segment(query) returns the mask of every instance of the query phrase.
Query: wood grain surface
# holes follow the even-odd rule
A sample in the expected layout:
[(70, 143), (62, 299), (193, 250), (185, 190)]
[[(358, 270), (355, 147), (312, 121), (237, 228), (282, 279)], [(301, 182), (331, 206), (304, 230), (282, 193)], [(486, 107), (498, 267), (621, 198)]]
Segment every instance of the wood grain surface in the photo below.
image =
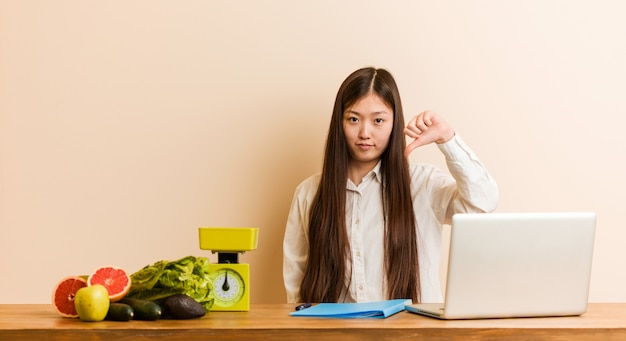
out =
[(626, 340), (626, 303), (591, 303), (587, 312), (583, 316), (565, 317), (498, 319), (444, 321), (417, 315), (404, 311), (385, 319), (341, 319), (298, 317), (288, 316), (295, 306), (283, 304), (252, 304), (250, 312), (211, 312), (201, 319), (116, 322), (109, 321), (97, 322), (82, 322), (77, 319), (64, 318), (56, 314), (51, 305), (0, 305), (0, 340), (149, 340), (336, 340), (401, 340), (419, 338), (433, 340)]

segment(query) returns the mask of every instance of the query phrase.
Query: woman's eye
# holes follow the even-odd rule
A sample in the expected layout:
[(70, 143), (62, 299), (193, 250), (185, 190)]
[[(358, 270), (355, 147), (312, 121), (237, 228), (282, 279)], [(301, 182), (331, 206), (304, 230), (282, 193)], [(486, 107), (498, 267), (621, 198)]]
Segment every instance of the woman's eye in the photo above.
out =
[(376, 124), (377, 122), (378, 124), (383, 123), (383, 119), (379, 118), (377, 118), (374, 120)]
[(355, 117), (350, 117), (348, 118), (349, 122), (358, 122), (358, 119)]

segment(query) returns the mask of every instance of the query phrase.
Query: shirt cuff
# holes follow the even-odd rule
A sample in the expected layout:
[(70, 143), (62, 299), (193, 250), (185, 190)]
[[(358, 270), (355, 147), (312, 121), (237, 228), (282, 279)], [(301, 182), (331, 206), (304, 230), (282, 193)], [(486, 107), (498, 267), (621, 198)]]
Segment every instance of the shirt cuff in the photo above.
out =
[(458, 133), (456, 133), (450, 140), (446, 142), (441, 144), (437, 144), (438, 148), (444, 155), (447, 160), (452, 161), (457, 161), (469, 158), (470, 160), (478, 161), (478, 159), (467, 145), (461, 138)]

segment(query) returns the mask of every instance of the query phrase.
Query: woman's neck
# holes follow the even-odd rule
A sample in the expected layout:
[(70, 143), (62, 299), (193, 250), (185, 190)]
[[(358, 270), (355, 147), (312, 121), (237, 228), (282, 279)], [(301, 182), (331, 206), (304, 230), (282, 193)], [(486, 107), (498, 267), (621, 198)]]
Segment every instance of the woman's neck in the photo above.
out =
[(363, 178), (371, 171), (375, 168), (379, 161), (378, 159), (373, 161), (365, 162), (359, 162), (351, 161), (348, 166), (348, 177), (357, 187), (361, 183)]

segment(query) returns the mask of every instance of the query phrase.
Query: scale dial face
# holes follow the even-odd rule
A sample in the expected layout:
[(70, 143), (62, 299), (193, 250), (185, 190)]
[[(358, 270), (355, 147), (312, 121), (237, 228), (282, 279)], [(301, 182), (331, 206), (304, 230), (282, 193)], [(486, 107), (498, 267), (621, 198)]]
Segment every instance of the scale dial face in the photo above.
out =
[(244, 279), (236, 270), (229, 268), (222, 268), (213, 272), (211, 276), (213, 283), (213, 288), (215, 304), (216, 304), (222, 307), (228, 307), (233, 306), (240, 302), (244, 295), (246, 288)]

